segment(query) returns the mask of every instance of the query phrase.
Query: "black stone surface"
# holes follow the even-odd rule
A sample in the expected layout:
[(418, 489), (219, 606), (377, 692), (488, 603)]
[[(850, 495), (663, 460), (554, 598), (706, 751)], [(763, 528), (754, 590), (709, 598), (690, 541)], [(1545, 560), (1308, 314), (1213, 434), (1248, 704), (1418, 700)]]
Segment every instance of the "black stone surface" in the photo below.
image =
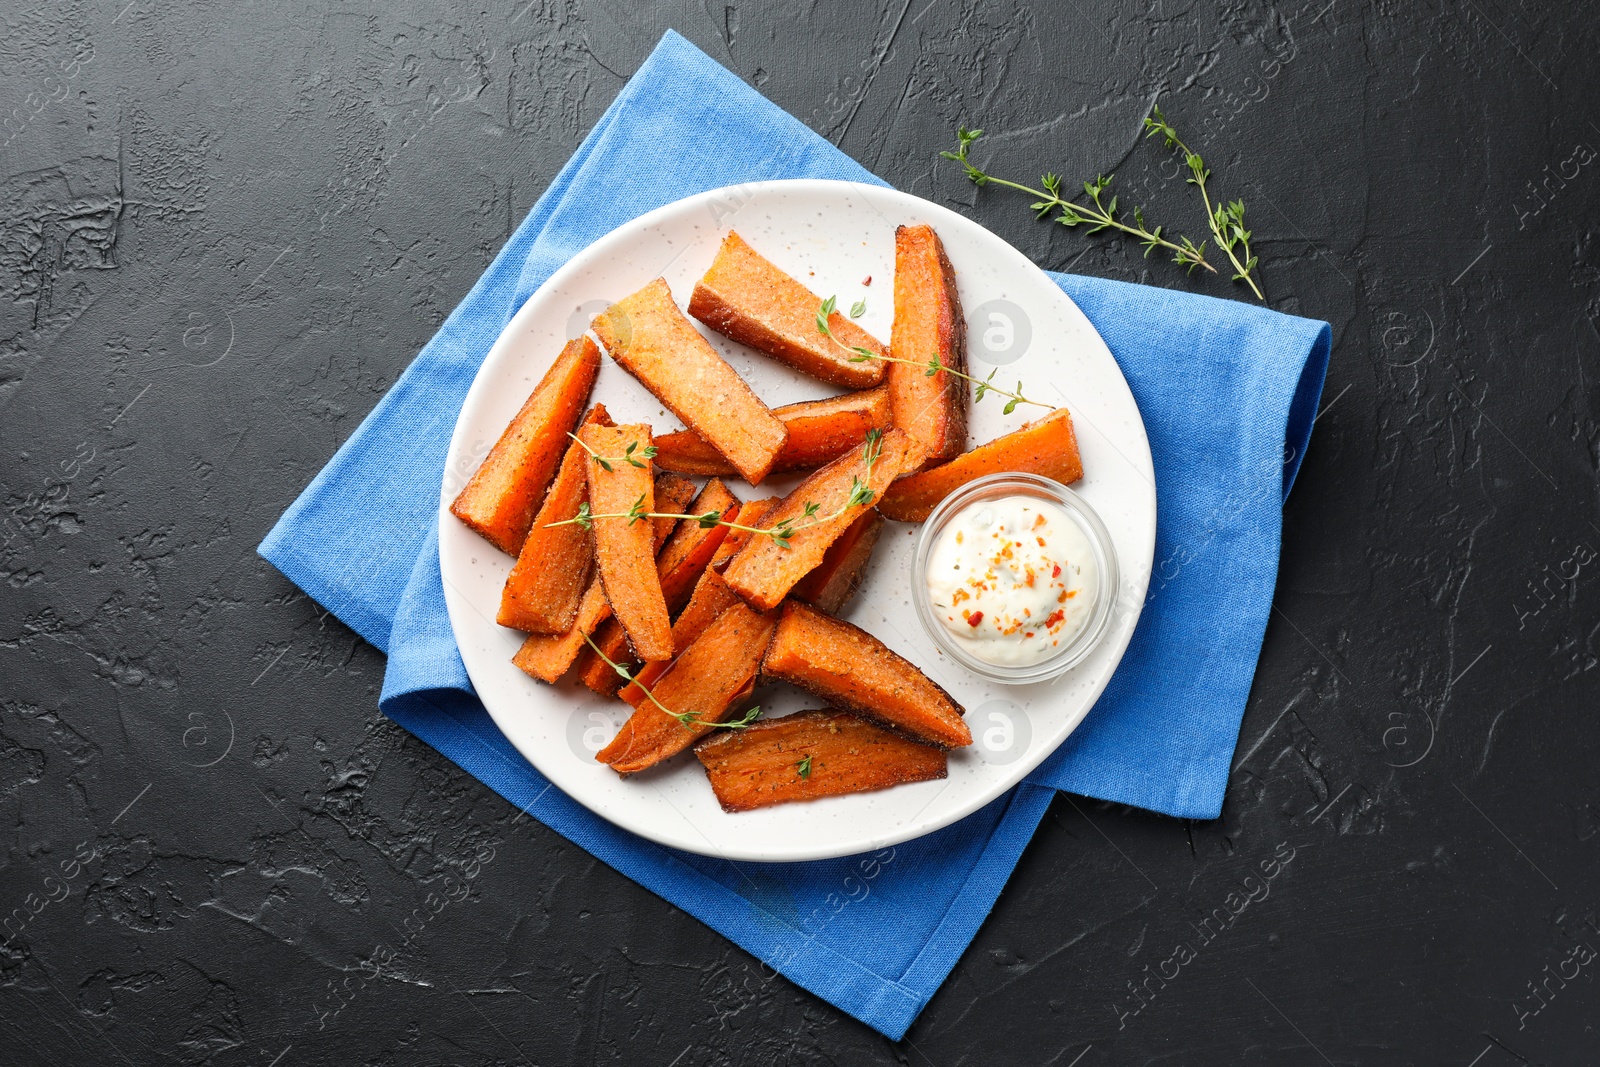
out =
[[(5, 6), (0, 38), (0, 437), (0, 916), (0, 1063), (431, 1064), (1454, 1064), (1595, 1063), (1600, 875), (1596, 475), (1600, 462), (1600, 130), (1594, 118), (1600, 24), (1584, 5), (1495, 0), (1458, 3), (976, 4), (959, 0), (775, 3), (280, 4), (57, 0)], [(1222, 820), (1193, 824), (1077, 798), (1058, 798), (984, 929), (904, 1043), (891, 1044), (549, 832), (377, 714), (382, 658), (255, 556), (254, 545), (430, 336), (665, 28), (674, 27), (899, 188), (959, 207), (1047, 266), (1241, 298), (1242, 288), (1143, 258), (1132, 243), (1033, 222), (1019, 198), (972, 187), (937, 157), (963, 119), (990, 130), (979, 157), (1015, 175), (1116, 173), (1123, 203), (1194, 235), (1200, 212), (1138, 122), (1154, 98), (1205, 153), (1222, 195), (1246, 199), (1272, 305), (1333, 322), (1336, 342), (1324, 409), (1287, 515), (1278, 594)], [(472, 886), (407, 941), (396, 930), (449, 872)], [(377, 944), (394, 953), (377, 981), (357, 968)]]

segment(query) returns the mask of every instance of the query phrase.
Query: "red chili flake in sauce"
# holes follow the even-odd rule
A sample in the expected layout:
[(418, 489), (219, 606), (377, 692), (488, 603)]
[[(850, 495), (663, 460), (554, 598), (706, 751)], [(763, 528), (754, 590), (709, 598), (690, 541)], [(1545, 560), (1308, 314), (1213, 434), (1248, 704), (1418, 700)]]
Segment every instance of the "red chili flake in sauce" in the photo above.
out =
[(979, 626), (983, 620), (984, 614), (982, 611), (975, 612), (964, 614), (964, 617), (970, 626), (975, 627)]
[(872, 276), (868, 274), (863, 280), (861, 284), (864, 286), (870, 286), (872, 281)]
[(1047, 628), (1053, 628), (1064, 619), (1064, 610), (1058, 609), (1047, 617), (1045, 624)]
[(1061, 572), (1061, 568), (1059, 564), (1055, 564), (1053, 568), (1052, 578), (1060, 577)]

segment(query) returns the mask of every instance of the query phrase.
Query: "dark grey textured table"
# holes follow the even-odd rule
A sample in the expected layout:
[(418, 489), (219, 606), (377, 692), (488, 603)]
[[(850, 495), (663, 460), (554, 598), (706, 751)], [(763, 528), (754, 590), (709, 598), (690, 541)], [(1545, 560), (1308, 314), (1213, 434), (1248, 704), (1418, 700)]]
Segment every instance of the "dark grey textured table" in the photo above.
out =
[[(1600, 460), (1600, 129), (1593, 120), (1600, 22), (1577, 6), (1491, 0), (1435, 5), (1106, 3), (662, 4), (642, 13), (616, 0), (473, 7), (440, 3), (296, 5), (97, 0), (7, 6), (1, 38), (0, 485), (5, 503), (0, 541), (0, 916), (0, 1063), (275, 1064), (1058, 1064), (1585, 1064), (1597, 1058), (1600, 837), (1596, 473)], [(1247, 200), (1272, 305), (1333, 322), (1336, 346), (1321, 418), (1287, 515), (1279, 590), (1222, 820), (1193, 824), (1082, 800), (1058, 800), (979, 937), (903, 1044), (892, 1045), (547, 831), (377, 714), (382, 658), (255, 556), (254, 545), (439, 325), (634, 67), (670, 25), (898, 187), (959, 207), (1047, 266), (1243, 298), (1242, 288), (1143, 259), (1133, 244), (1032, 222), (1018, 198), (973, 188), (937, 157), (962, 119), (989, 129), (983, 159), (1014, 175), (1116, 173), (1123, 201), (1195, 233), (1199, 210), (1137, 124), (1154, 97), (1205, 152), (1220, 192)], [(446, 872), (476, 875), (372, 983), (355, 968)]]

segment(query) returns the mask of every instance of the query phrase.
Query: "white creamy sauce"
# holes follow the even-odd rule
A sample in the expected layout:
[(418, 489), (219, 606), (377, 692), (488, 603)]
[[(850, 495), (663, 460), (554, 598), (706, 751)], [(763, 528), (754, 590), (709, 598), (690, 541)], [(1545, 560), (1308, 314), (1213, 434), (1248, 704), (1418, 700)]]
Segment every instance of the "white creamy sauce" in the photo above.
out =
[(1099, 590), (1099, 573), (1092, 546), (1077, 522), (1059, 506), (1032, 496), (1019, 495), (975, 502), (954, 515), (939, 533), (930, 551), (926, 580), (935, 615), (960, 644), (976, 658), (997, 665), (1027, 666), (1041, 662), (1068, 645), (1087, 623)]

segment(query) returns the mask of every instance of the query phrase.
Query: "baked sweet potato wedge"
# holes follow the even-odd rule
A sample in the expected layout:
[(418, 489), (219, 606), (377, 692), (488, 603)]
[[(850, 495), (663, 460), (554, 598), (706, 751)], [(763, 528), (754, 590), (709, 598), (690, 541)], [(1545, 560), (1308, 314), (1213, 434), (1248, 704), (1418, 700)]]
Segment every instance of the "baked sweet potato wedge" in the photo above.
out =
[(897, 521), (922, 522), (946, 496), (974, 479), (997, 472), (1026, 472), (1041, 475), (1068, 485), (1082, 477), (1083, 469), (1069, 412), (1062, 407), (1025, 426), (963, 454), (942, 465), (927, 468), (898, 480), (885, 493), (878, 506), (886, 516)]
[(649, 460), (623, 460), (631, 446), (637, 454), (647, 454), (653, 442), (647, 423), (608, 427), (588, 426), (578, 436), (591, 453), (587, 459), (588, 487), (593, 526), (596, 564), (608, 600), (638, 658), (651, 662), (672, 658), (671, 623), (656, 567), (652, 523), (628, 518), (631, 509), (639, 508), (646, 513), (655, 512), (654, 485)]
[[(772, 411), (787, 427), (788, 437), (771, 469), (771, 473), (814, 469), (861, 445), (871, 429), (887, 429), (892, 421), (887, 388), (881, 387), (834, 397), (782, 406)], [(692, 430), (683, 430), (655, 437), (658, 467), (693, 475), (732, 475), (738, 472), (719, 452)]]
[[(674, 472), (656, 471), (654, 478), (654, 486), (656, 510), (666, 516), (683, 513), (697, 494), (694, 483)], [(659, 517), (651, 520), (653, 541), (658, 553), (663, 549), (667, 541), (677, 527), (679, 520), (668, 517)]]
[[(656, 556), (657, 570), (669, 614), (679, 612), (689, 600), (699, 579), (729, 530), (724, 525), (705, 526), (692, 519), (682, 519)], [(623, 684), (622, 676), (591, 649), (585, 648), (578, 663), (580, 679), (586, 687), (603, 696), (614, 696)], [(716, 511), (726, 520), (733, 520), (740, 504), (719, 480), (712, 479), (689, 506), (688, 514), (701, 515)], [(594, 636), (595, 642), (612, 662), (633, 662), (620, 624), (614, 618), (603, 623)], [(686, 647), (678, 642), (677, 628), (673, 625), (674, 649)]]
[(851, 362), (849, 347), (862, 347), (883, 355), (888, 349), (837, 310), (831, 314), (827, 323), (840, 343), (836, 345), (818, 331), (815, 319), (823, 300), (757, 252), (734, 231), (726, 236), (712, 265), (696, 285), (688, 307), (689, 314), (725, 336), (770, 355), (797, 370), (834, 385), (862, 390), (882, 382), (885, 364), (878, 361)]
[[(574, 669), (580, 682), (599, 696), (613, 696), (625, 680), (591, 648), (584, 646), (574, 663)], [(613, 614), (597, 627), (590, 638), (612, 662), (626, 666), (633, 662), (625, 631)]]
[(767, 651), (762, 670), (764, 677), (793, 684), (860, 715), (922, 741), (945, 748), (967, 746), (973, 741), (970, 730), (963, 720), (964, 709), (915, 666), (862, 629), (791, 600), (785, 604), (777, 631)]
[(600, 366), (598, 349), (586, 335), (569, 341), (449, 508), (457, 518), (507, 554), (517, 556), (570, 442), (567, 436), (579, 421)]
[(749, 483), (758, 484), (771, 468), (786, 439), (787, 431), (744, 381), (679, 310), (665, 281), (659, 278), (597, 315), (591, 325), (613, 359), (649, 390), (687, 426), (714, 446)]
[[(593, 571), (593, 544), (591, 532), (574, 523), (568, 523), (587, 499), (586, 453), (580, 445), (569, 440), (568, 450), (538, 512), (504, 586), (497, 621), (501, 625), (531, 633), (554, 634), (570, 629)], [(585, 416), (582, 425), (612, 425), (604, 404), (595, 404)]]
[(845, 711), (819, 709), (758, 721), (739, 731), (719, 731), (695, 744), (695, 753), (704, 766), (716, 798), (726, 812), (738, 812), (790, 802), (876, 790), (901, 784), (946, 778), (949, 765), (946, 750), (907, 738)]
[[(595, 573), (583, 595), (572, 628), (558, 635), (530, 635), (513, 657), (513, 663), (531, 676), (553, 684), (570, 669), (581, 653), (589, 652), (585, 638), (611, 617), (612, 610), (599, 575)], [(676, 474), (662, 473), (655, 477), (655, 494), (658, 511), (675, 512), (687, 505), (694, 493), (694, 486)], [(650, 523), (654, 543), (658, 546), (666, 542), (675, 520), (654, 518)]]
[[(687, 649), (725, 611), (742, 602), (715, 570), (707, 570), (701, 576), (688, 603), (674, 621), (672, 632), (675, 649)], [(634, 707), (647, 699), (642, 687), (651, 687), (669, 665), (662, 663), (650, 663), (644, 665), (635, 672), (635, 681), (621, 688), (618, 697)]]
[(954, 270), (935, 231), (929, 225), (899, 226), (896, 231), (896, 264), (891, 350), (896, 359), (911, 363), (892, 363), (886, 372), (895, 426), (904, 430), (926, 453), (928, 463), (952, 459), (966, 448), (968, 388), (964, 380), (942, 370), (931, 376), (926, 369), (936, 357), (943, 368), (966, 372), (966, 326), (957, 291)]
[[(753, 535), (750, 529), (731, 529), (711, 560), (711, 567), (720, 573)], [(762, 518), (782, 501), (778, 496), (743, 502), (736, 520), (742, 527), (759, 527)]]
[[(697, 520), (680, 520), (676, 529), (661, 551), (658, 561), (658, 571), (669, 612), (675, 614), (687, 604), (699, 580), (731, 530), (725, 525), (704, 526)], [(698, 516), (718, 512), (723, 522), (737, 521), (741, 511), (740, 502), (718, 478), (712, 478), (694, 499), (686, 513)]]
[[(794, 532), (784, 545), (771, 535), (753, 535), (723, 572), (728, 584), (757, 610), (770, 610), (779, 604), (795, 584), (821, 562), (829, 546), (861, 515), (857, 506), (848, 506), (857, 482), (868, 487), (867, 498), (856, 500), (860, 507), (870, 508), (898, 474), (920, 461), (921, 453), (902, 430), (892, 429), (880, 438), (873, 463), (867, 463), (866, 448), (839, 458), (812, 474), (758, 523), (764, 530), (776, 530), (788, 522)], [(815, 505), (814, 513), (807, 515), (809, 506)]]
[(594, 575), (584, 592), (572, 627), (563, 633), (551, 635), (534, 634), (527, 637), (513, 658), (513, 664), (533, 677), (548, 683), (555, 683), (563, 676), (586, 647), (585, 638), (612, 614), (598, 575)]
[(883, 516), (875, 509), (868, 509), (848, 527), (828, 548), (819, 564), (793, 587), (789, 597), (808, 603), (829, 615), (837, 615), (854, 594), (859, 585), (883, 526)]
[[(758, 613), (739, 603), (728, 609), (687, 648), (651, 686), (654, 698), (675, 714), (669, 715), (648, 698), (637, 706), (611, 743), (597, 753), (597, 759), (623, 774), (639, 772), (682, 751), (725, 718), (758, 675), (763, 654), (777, 624), (775, 619)], [(675, 716), (686, 712), (699, 721), (684, 723)]]

